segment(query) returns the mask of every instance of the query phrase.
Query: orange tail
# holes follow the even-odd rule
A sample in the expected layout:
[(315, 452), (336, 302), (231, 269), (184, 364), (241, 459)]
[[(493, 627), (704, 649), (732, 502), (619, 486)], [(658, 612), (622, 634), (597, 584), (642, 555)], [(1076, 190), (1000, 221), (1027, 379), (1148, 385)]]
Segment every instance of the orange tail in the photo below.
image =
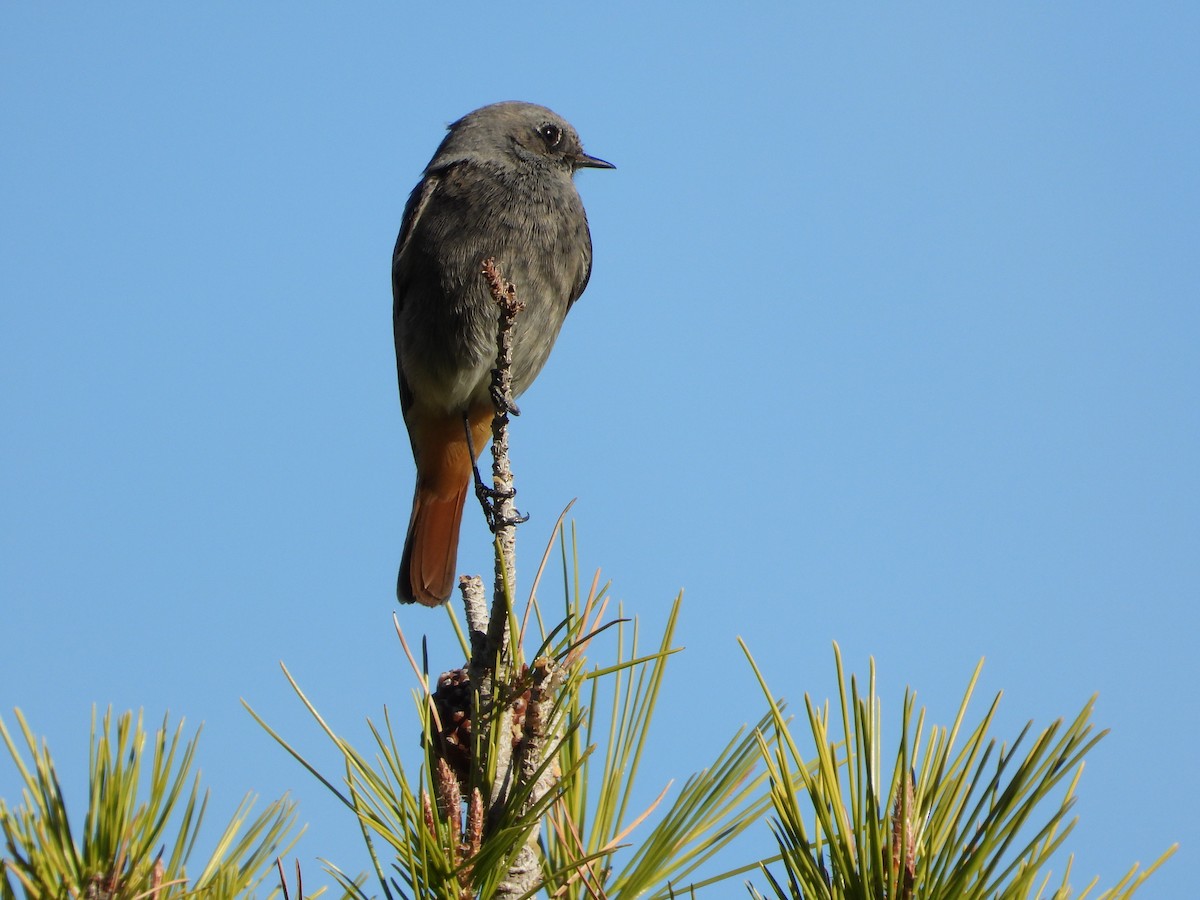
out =
[(416, 602), (433, 607), (445, 602), (453, 590), (460, 525), (469, 482), (465, 482), (457, 492), (449, 496), (441, 496), (418, 483), (413, 502), (413, 508), (398, 576), (397, 595), (400, 602)]
[[(412, 510), (397, 582), (397, 596), (400, 602), (437, 606), (449, 598), (454, 588), (460, 527), (466, 496), (471, 484), (473, 459), (469, 453), (462, 419), (455, 417), (431, 419), (413, 410), (407, 421), (417, 468), (417, 481)], [(486, 441), (491, 418), (490, 407), (470, 411), (473, 446), (477, 457)]]

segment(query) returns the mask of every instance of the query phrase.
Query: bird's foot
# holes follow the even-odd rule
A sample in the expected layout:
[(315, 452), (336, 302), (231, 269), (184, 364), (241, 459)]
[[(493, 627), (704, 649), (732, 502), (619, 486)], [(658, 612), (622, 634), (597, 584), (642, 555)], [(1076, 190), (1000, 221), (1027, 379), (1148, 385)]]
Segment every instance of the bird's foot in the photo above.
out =
[(501, 490), (485, 485), (481, 481), (477, 481), (475, 487), (475, 493), (482, 507), (490, 530), (494, 533), (505, 527), (509, 527), (524, 523), (530, 519), (528, 515), (519, 513), (508, 504), (512, 512), (502, 511), (502, 501), (511, 501), (516, 493), (515, 489)]
[(516, 489), (498, 489), (483, 482), (477, 467), (473, 467), (475, 479), (474, 484), (474, 491), (481, 505), (490, 530), (495, 533), (501, 528), (521, 524), (529, 520), (529, 515), (517, 513), (515, 509), (510, 513), (501, 511), (501, 501), (510, 501), (516, 496)]
[(498, 414), (505, 415), (519, 416), (521, 412), (514, 399), (509, 392), (502, 390), (494, 378), (490, 390), (490, 397), (494, 408)]

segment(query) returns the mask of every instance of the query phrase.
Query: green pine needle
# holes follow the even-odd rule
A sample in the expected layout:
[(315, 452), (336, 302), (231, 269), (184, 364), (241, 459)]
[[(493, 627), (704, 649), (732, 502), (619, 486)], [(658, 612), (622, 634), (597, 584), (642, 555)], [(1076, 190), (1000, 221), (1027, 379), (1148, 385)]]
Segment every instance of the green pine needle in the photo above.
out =
[[(989, 734), (1000, 696), (955, 750), (982, 664), (973, 673), (952, 727), (931, 729), (925, 738), (924, 710), (916, 711), (912, 691), (905, 694), (899, 744), (890, 773), (882, 772), (881, 710), (872, 662), (866, 694), (861, 693), (855, 678), (846, 680), (838, 647), (834, 645), (839, 691), (840, 735), (832, 733), (828, 704), (820, 708), (805, 696), (807, 718), (815, 749), (815, 760), (806, 763), (762, 674), (744, 644), (743, 649), (774, 712), (775, 736), (760, 736), (758, 746), (768, 773), (775, 818), (772, 827), (781, 855), (784, 877), (762, 869), (774, 897), (795, 900), (877, 900), (919, 898), (934, 900), (1026, 900), (1046, 897), (1051, 859), (1061, 849), (1075, 822), (1068, 818), (1086, 755), (1104, 735), (1091, 725), (1094, 697), (1069, 724), (1059, 720), (1036, 734), (1028, 724), (1011, 745), (998, 744)], [(1135, 865), (1118, 885), (1100, 895), (1098, 900), (1127, 899), (1176, 848), (1171, 847), (1145, 871)], [(1061, 884), (1052, 895), (1055, 900), (1083, 900), (1096, 882), (1077, 895), (1071, 892), (1069, 860)], [(751, 897), (764, 897), (750, 885)]]
[(187, 871), (207, 805), (207, 794), (200, 794), (199, 776), (191, 776), (198, 735), (185, 743), (182, 739), (182, 721), (171, 734), (166, 717), (155, 735), (148, 755), (141, 714), (124, 713), (114, 721), (110, 708), (98, 727), (93, 709), (89, 761), (88, 804), (79, 838), (72, 832), (67, 807), (47, 744), (37, 741), (20, 710), (14, 710), (24, 747), (20, 746), (0, 718), (0, 734), (25, 784), (22, 805), (12, 810), (0, 799), (0, 825), (7, 847), (0, 874), (0, 897), (16, 899), (18, 888), (26, 898), (103, 896), (112, 900), (132, 900), (153, 895), (160, 900), (183, 897), (220, 899), (250, 897), (271, 871), (272, 863), (295, 843), (293, 803), (281, 798), (251, 821), (252, 796), (245, 797), (197, 875)]

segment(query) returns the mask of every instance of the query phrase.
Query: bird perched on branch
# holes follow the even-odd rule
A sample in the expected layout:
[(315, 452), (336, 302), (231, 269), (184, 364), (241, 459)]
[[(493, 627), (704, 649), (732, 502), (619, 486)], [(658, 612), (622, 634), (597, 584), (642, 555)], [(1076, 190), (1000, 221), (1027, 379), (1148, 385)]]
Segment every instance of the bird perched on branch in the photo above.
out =
[(529, 386), (545, 364), (568, 310), (583, 292), (590, 275), (592, 251), (588, 221), (572, 177), (579, 168), (614, 168), (611, 164), (584, 153), (576, 129), (551, 110), (521, 101), (484, 106), (453, 123), (407, 202), (393, 257), (394, 329), (400, 399), (418, 473), (412, 510), (398, 577), (398, 600), (435, 606), (447, 600), (453, 588), (460, 523), (476, 457), (488, 440), (493, 412), (490, 385), (496, 350), (498, 309), (481, 274), (483, 261), (491, 256), (506, 279), (514, 283), (524, 308), (515, 322), (511, 373), (514, 398)]

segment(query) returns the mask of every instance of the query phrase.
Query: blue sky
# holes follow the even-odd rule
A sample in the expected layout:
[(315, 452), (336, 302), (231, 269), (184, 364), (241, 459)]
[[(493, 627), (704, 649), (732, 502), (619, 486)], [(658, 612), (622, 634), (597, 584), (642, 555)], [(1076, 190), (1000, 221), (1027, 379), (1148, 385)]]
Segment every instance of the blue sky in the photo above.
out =
[[(615, 596), (654, 633), (681, 587), (685, 607), (646, 793), (705, 764), (761, 705), (734, 638), (744, 636), (780, 695), (826, 697), (835, 689), (831, 641), (859, 673), (874, 656), (884, 702), (897, 705), (909, 684), (937, 722), (948, 720), (977, 660), (987, 658), (978, 704), (1003, 689), (999, 736), (1074, 713), (1098, 691), (1097, 723), (1113, 732), (1091, 755), (1080, 788), (1075, 873), (1108, 882), (1178, 840), (1184, 845), (1144, 896), (1185, 896), (1197, 858), (1196, 604), (1200, 597), (1200, 56), (1200, 13), (1193, 4), (1014, 4), (875, 9), (766, 4), (736, 14), (614, 1), (600, 8), (559, 4), (414, 10), (392, 4), (14, 5), (0, 10), (0, 273), (0, 635), (0, 712), (19, 705), (52, 747), (70, 793), (79, 799), (92, 703), (205, 722), (199, 758), (219, 819), (250, 789), (269, 799), (291, 789), (311, 830), (298, 851), (313, 885), (320, 855), (353, 870), (364, 863), (355, 826), (251, 721), (239, 698), (332, 769), (333, 761), (277, 669), (283, 659), (322, 710), (352, 739), (366, 740), (365, 717), (409, 708), (410, 679), (392, 631), (393, 587), (414, 476), (393, 379), (389, 261), (404, 202), (449, 121), (486, 102), (516, 98), (547, 104), (576, 124), (588, 151), (619, 166), (577, 177), (592, 225), (596, 267), (512, 436), (521, 507), (533, 517), (520, 536), (526, 578), (559, 512), (572, 498), (584, 569), (602, 568)], [(427, 631), (435, 669), (458, 664), (442, 615), (406, 607), (399, 615), (410, 636)], [(485, 573), (491, 554), (482, 523), (468, 512), (459, 567)], [(0, 759), (0, 796), (16, 800), (16, 772)]]

